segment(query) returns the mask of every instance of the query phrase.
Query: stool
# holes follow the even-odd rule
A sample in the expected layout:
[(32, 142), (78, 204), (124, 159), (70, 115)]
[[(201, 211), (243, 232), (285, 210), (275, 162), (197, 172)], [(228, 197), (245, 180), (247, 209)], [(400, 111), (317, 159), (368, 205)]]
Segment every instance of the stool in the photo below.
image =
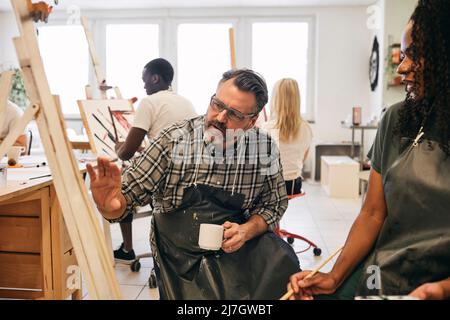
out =
[[(283, 229), (278, 228), (275, 230), (275, 234), (282, 238), (286, 238), (288, 243), (292, 245), (296, 239), (302, 240), (303, 241), (310, 245), (309, 246), (308, 248), (298, 253), (300, 253), (307, 251), (312, 247), (313, 247), (313, 252), (315, 256), (320, 256), (322, 251), (321, 250), (317, 245), (308, 239), (304, 237), (297, 234), (291, 233)], [(300, 194), (289, 195), (288, 198), (290, 200), (300, 197), (304, 196), (306, 193), (302, 191)]]

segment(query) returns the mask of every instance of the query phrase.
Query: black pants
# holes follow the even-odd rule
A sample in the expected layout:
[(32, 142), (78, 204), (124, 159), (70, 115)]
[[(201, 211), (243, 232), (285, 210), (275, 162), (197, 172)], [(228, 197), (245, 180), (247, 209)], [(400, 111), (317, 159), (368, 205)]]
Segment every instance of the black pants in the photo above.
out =
[(291, 195), (300, 194), (302, 191), (302, 178), (300, 177), (296, 178), (298, 179), (285, 181), (286, 191), (287, 191), (287, 195)]

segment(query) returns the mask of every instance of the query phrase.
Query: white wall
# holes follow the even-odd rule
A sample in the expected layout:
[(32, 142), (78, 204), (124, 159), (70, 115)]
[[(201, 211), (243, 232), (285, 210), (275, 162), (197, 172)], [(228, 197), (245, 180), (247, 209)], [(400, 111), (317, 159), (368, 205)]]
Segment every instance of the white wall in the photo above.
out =
[[(353, 106), (361, 106), (363, 111), (363, 122), (367, 121), (371, 114), (370, 103), (371, 94), (369, 76), (369, 60), (373, 38), (366, 24), (368, 16), (366, 12), (367, 6), (331, 8), (319, 8), (315, 10), (317, 17), (316, 58), (316, 89), (315, 122), (312, 126), (314, 134), (314, 145), (326, 142), (334, 142), (351, 141), (351, 130), (342, 127), (341, 121), (351, 114)], [(314, 148), (304, 169), (314, 173)], [(371, 140), (365, 144), (370, 147)]]
[(15, 49), (13, 45), (12, 38), (18, 35), (18, 31), (15, 19), (13, 14), (9, 12), (0, 12), (0, 71), (8, 68), (14, 66), (14, 67), (18, 65)]
[(368, 72), (371, 41), (370, 31), (366, 27), (367, 16), (365, 7), (349, 7), (345, 8), (329, 8), (317, 9), (316, 64), (316, 100), (314, 132), (316, 141), (336, 141), (347, 140), (351, 138), (350, 131), (342, 127), (340, 121), (345, 119), (354, 106), (361, 106), (363, 110), (363, 117), (367, 118), (370, 114), (369, 110), (370, 96), (370, 88)]
[(381, 111), (384, 106), (383, 99), (384, 85), (384, 63), (385, 54), (384, 33), (385, 11), (385, 0), (379, 0), (374, 4), (376, 8), (374, 8), (379, 16), (376, 28), (372, 29), (372, 38), (376, 36), (378, 40), (380, 47), (379, 51), (380, 55), (379, 76), (378, 85), (374, 91), (370, 93), (370, 107), (371, 113), (379, 116)]

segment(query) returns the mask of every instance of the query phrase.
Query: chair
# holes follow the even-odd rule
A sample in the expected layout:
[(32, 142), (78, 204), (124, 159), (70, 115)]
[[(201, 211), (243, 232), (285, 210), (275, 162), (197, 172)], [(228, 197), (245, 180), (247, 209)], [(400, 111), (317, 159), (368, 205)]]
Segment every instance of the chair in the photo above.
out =
[[(302, 251), (295, 253), (301, 253), (305, 252), (311, 248), (312, 246), (313, 248), (313, 252), (315, 256), (320, 256), (322, 252), (322, 250), (314, 243), (308, 239), (304, 237), (297, 234), (291, 233), (283, 229), (278, 228), (275, 230), (275, 234), (282, 238), (286, 238), (288, 243), (291, 245), (294, 243), (295, 239), (298, 239), (303, 241), (310, 245), (309, 246), (309, 247)], [(303, 190), (301, 193), (287, 196), (289, 200), (291, 200), (296, 198), (305, 196), (306, 194)]]

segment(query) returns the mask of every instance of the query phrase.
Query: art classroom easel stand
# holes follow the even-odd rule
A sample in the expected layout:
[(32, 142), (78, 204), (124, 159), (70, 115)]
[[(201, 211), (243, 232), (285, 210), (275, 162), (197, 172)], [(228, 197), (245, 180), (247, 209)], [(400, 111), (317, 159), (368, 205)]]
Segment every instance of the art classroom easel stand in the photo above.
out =
[[(107, 95), (107, 91), (113, 87), (108, 86), (99, 62), (99, 60), (95, 49), (91, 30), (90, 29), (88, 21), (85, 17), (81, 17), (81, 23), (83, 27), (85, 34), (93, 67), (95, 76), (98, 84), (98, 89), (100, 89), (101, 99), (105, 100), (108, 99)], [(74, 149), (80, 149), (84, 151), (91, 150), (91, 144), (88, 142), (83, 141), (83, 142), (72, 143)], [(93, 99), (93, 93), (91, 85), (85, 85), (85, 91), (86, 99), (91, 100)], [(117, 99), (122, 99), (121, 93), (118, 87), (114, 87), (115, 93)]]
[(27, 124), (29, 119), (35, 115), (41, 137), (52, 174), (57, 195), (80, 268), (87, 281), (90, 298), (95, 299), (120, 299), (121, 295), (110, 257), (93, 208), (66, 135), (64, 121), (57, 100), (51, 94), (39, 50), (35, 29), (26, 2), (22, 0), (11, 0), (20, 32), (20, 37), (15, 38), (14, 42), (19, 60), (23, 73), (25, 85), (31, 104), (23, 117), (1, 145), (0, 150), (7, 149), (11, 146), (19, 127)]
[[(101, 67), (99, 61), (95, 48), (92, 33), (89, 24), (88, 20), (83, 15), (80, 19), (84, 30), (89, 49), (90, 55), (98, 85), (101, 94), (101, 98), (104, 100), (108, 99), (107, 94), (107, 90), (114, 88), (107, 85), (106, 77), (105, 77)], [(92, 90), (88, 84), (86, 87), (86, 99), (92, 99), (93, 95), (92, 94)], [(121, 93), (118, 87), (114, 87), (115, 94), (117, 99), (122, 99)]]
[[(235, 35), (234, 28), (230, 28), (229, 31), (229, 35), (230, 51), (231, 69), (235, 69), (237, 68), (236, 61), (235, 39)], [(262, 111), (263, 113), (265, 123), (268, 119), (267, 114), (265, 106)]]
[[(230, 51), (230, 55), (231, 69), (235, 69), (237, 68), (236, 61), (235, 39), (235, 35), (234, 28), (230, 28), (229, 31), (229, 39)], [(263, 109), (263, 114), (265, 122), (266, 121), (268, 121), (268, 119), (267, 114), (265, 106)]]
[[(88, 21), (86, 17), (82, 16), (80, 19), (84, 30), (89, 49), (91, 59), (93, 67), (99, 90), (100, 90), (102, 100), (108, 100), (107, 90), (113, 88), (108, 85), (102, 69), (100, 63), (95, 47), (91, 30)], [(110, 227), (110, 223), (103, 218), (103, 229), (106, 242), (107, 246), (109, 250), (113, 265), (114, 267), (114, 260)], [(92, 89), (90, 85), (86, 85), (85, 90), (86, 100), (93, 100), (93, 94)], [(116, 99), (123, 99), (120, 89), (116, 86), (114, 88)], [(94, 145), (90, 136), (89, 141), (90, 149), (95, 152), (95, 143)], [(88, 132), (91, 130), (87, 126), (87, 119), (83, 118), (83, 122), (86, 130)], [(134, 111), (133, 103), (130, 102), (132, 110)]]
[(231, 69), (236, 69), (236, 60), (235, 41), (235, 37), (234, 28), (230, 28), (229, 31), (229, 35), (230, 51), (230, 55)]
[(15, 76), (15, 72), (13, 71), (6, 71), (1, 74), (0, 81), (0, 123), (2, 123), (5, 115), (6, 107), (8, 99), (11, 89), (13, 77)]

